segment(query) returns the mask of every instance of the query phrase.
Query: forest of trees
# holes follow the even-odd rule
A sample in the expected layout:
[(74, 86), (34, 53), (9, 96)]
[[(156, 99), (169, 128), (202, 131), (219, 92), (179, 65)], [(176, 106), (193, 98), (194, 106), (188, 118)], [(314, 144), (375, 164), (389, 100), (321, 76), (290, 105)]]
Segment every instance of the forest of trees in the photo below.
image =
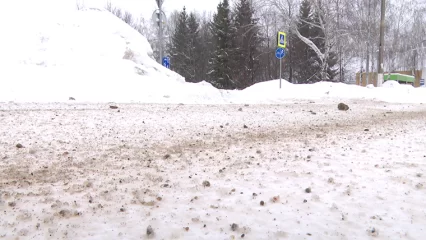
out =
[[(214, 13), (188, 12), (185, 8), (168, 14), (165, 32), (167, 36), (164, 40), (167, 54), (171, 59), (171, 69), (179, 73), (189, 82), (207, 81), (219, 89), (243, 89), (257, 82), (279, 78), (279, 62), (275, 57), (277, 31), (285, 31), (287, 35), (287, 54), (283, 61), (283, 78), (295, 83), (305, 83), (322, 81), (349, 82), (354, 80), (356, 72), (377, 72), (377, 56), (379, 39), (380, 1), (375, 0), (222, 0)], [(422, 0), (386, 0), (385, 58), (384, 63), (385, 71), (414, 70), (425, 65), (424, 58), (426, 43), (426, 2)], [(151, 44), (158, 60), (158, 43), (155, 24), (141, 20), (136, 20), (126, 14), (119, 11), (121, 18), (147, 37)]]

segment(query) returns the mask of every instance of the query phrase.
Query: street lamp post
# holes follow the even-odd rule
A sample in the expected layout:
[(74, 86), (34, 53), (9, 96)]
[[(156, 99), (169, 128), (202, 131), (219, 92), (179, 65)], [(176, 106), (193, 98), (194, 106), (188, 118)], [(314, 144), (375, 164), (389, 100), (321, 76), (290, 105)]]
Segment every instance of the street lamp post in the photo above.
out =
[(162, 63), (163, 55), (163, 23), (162, 14), (163, 16), (162, 6), (165, 0), (156, 0), (156, 1), (158, 8), (158, 25), (159, 29), (158, 34), (159, 54), (159, 63)]

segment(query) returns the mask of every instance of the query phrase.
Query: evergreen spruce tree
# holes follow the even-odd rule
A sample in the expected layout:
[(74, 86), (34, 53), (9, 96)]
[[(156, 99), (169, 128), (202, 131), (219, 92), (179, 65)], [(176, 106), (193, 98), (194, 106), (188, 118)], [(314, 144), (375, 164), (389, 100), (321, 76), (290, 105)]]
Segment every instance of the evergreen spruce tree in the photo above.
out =
[(189, 36), (188, 21), (188, 17), (185, 6), (181, 12), (180, 12), (171, 41), (171, 65), (173, 70), (181, 75), (188, 81), (191, 79), (191, 73), (189, 69), (190, 62), (189, 49)]
[(199, 33), (200, 37), (200, 49), (199, 51), (200, 61), (198, 62), (197, 69), (200, 75), (199, 80), (204, 80), (210, 82), (210, 77), (208, 74), (211, 69), (210, 60), (213, 55), (212, 54), (214, 53), (215, 47), (213, 43), (213, 36), (209, 26), (211, 26), (210, 19), (208, 19), (206, 15), (205, 15), (201, 17), (200, 25), (200, 29)]
[(258, 57), (259, 53), (259, 49), (261, 41), (259, 33), (258, 19), (254, 18), (254, 10), (249, 0), (239, 0), (235, 6), (235, 15), (233, 27), (234, 31), (233, 32), (234, 35), (233, 40), (234, 44), (233, 55), (233, 65), (234, 73), (233, 78), (237, 85), (237, 88), (245, 88), (255, 83), (256, 74), (258, 69), (259, 63)]
[(339, 68), (337, 67), (338, 59), (338, 55), (335, 51), (331, 51), (329, 54), (328, 61), (328, 65), (327, 74), (329, 79), (327, 80), (331, 81), (335, 81), (339, 73)]
[(234, 89), (236, 86), (235, 82), (232, 79), (231, 61), (232, 47), (232, 28), (230, 12), (229, 1), (228, 0), (224, 0), (217, 6), (217, 13), (213, 17), (213, 21), (211, 24), (211, 29), (213, 37), (213, 42), (215, 46), (215, 50), (210, 62), (211, 66), (211, 70), (209, 73), (210, 77), (210, 81), (212, 85), (218, 88), (227, 89)]
[(188, 46), (189, 64), (188, 68), (189, 76), (189, 82), (197, 82), (202, 80), (202, 74), (200, 70), (202, 62), (202, 57), (201, 53), (202, 51), (201, 40), (199, 31), (200, 25), (195, 13), (192, 12), (189, 17), (188, 22), (188, 40), (189, 38)]

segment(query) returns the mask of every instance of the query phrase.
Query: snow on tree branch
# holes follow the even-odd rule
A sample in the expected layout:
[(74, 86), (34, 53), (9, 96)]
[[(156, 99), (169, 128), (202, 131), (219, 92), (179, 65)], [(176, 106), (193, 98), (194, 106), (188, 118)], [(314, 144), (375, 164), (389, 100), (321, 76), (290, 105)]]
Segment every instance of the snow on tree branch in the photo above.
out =
[(315, 51), (315, 52), (318, 56), (320, 58), (321, 62), (325, 62), (324, 61), (325, 56), (324, 55), (316, 45), (309, 39), (301, 35), (298, 29), (297, 30), (297, 26), (294, 25), (292, 28), (293, 33), (295, 33), (297, 37), (310, 47), (311, 49)]

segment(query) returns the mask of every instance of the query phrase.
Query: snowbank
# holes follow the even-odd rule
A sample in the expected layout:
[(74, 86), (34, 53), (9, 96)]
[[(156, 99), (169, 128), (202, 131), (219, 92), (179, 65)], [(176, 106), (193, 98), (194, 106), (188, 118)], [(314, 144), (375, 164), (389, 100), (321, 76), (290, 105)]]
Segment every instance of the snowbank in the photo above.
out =
[(399, 84), (399, 82), (392, 80), (388, 81), (385, 81), (382, 85), (383, 88), (397, 88), (401, 86), (401, 84)]
[(426, 89), (420, 88), (414, 88), (408, 85), (401, 85), (397, 83), (389, 82), (384, 83), (383, 87), (375, 88), (371, 86), (365, 87), (341, 83), (321, 82), (313, 84), (292, 84), (286, 81), (282, 81), (282, 88), (279, 90), (279, 80), (273, 80), (267, 82), (259, 83), (245, 89), (239, 94), (240, 100), (251, 102), (274, 103), (285, 102), (294, 99), (306, 99), (310, 100), (323, 99), (335, 100), (356, 99), (361, 99), (383, 101), (397, 103), (426, 103)]
[(79, 11), (63, 11), (60, 15), (54, 12), (47, 12), (44, 17), (32, 16), (34, 21), (26, 22), (28, 31), (16, 31), (24, 27), (22, 22), (18, 22), (13, 28), (9, 24), (2, 35), (4, 43), (0, 45), (1, 54), (0, 61), (2, 68), (0, 72), (0, 101), (66, 101), (70, 97), (87, 101), (121, 101), (144, 100), (158, 97), (167, 93), (170, 87), (185, 81), (181, 76), (159, 65), (152, 57), (152, 50), (147, 40), (136, 31), (122, 21), (105, 10), (95, 9), (88, 9)]

